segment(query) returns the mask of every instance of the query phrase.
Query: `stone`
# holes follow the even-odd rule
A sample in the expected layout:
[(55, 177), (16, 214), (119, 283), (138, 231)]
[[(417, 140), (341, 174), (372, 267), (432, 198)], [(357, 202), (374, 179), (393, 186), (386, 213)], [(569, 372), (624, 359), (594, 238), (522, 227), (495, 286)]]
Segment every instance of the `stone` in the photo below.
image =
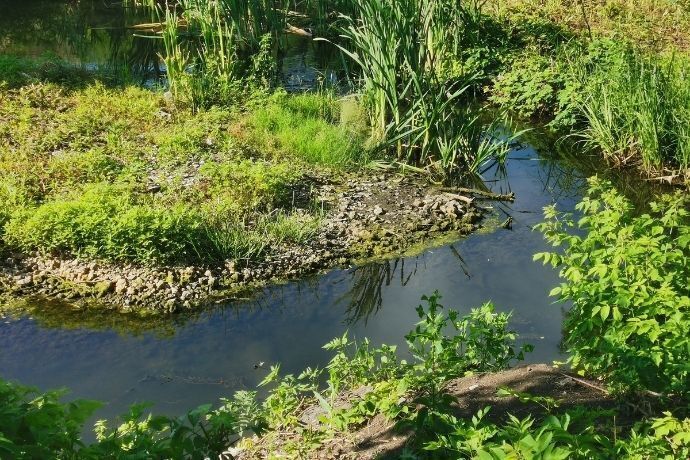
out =
[(116, 294), (120, 294), (124, 293), (127, 289), (127, 284), (128, 286), (127, 280), (123, 278), (118, 278), (115, 283), (115, 292)]
[(379, 216), (385, 214), (385, 211), (378, 205), (374, 207), (373, 211), (374, 215)]
[(107, 280), (105, 281), (101, 281), (96, 283), (94, 287), (94, 291), (98, 297), (103, 297), (108, 294), (114, 291), (116, 286), (116, 282)]
[(32, 276), (28, 275), (30, 276), (20, 277), (20, 278), (16, 280), (16, 285), (20, 287), (25, 287), (30, 286), (33, 282)]

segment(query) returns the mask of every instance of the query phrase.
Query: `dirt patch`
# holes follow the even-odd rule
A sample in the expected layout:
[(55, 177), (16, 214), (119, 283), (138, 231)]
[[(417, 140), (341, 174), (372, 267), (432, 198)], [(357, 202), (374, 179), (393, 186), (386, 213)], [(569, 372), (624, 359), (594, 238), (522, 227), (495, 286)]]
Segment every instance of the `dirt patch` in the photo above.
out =
[(49, 257), (39, 254), (10, 256), (3, 261), (0, 271), (0, 291), (11, 296), (39, 296), (44, 298), (66, 300), (76, 305), (104, 306), (124, 311), (145, 310), (172, 312), (210, 302), (227, 300), (270, 281), (292, 279), (338, 266), (348, 266), (362, 259), (390, 256), (424, 244), (433, 245), (434, 241), (454, 235), (458, 238), (475, 230), (484, 210), (477, 202), (483, 199), (511, 199), (511, 196), (487, 196), (483, 193), (462, 189), (447, 189), (431, 186), (419, 178), (388, 173), (379, 173), (365, 178), (351, 175), (335, 179), (320, 177), (310, 177), (314, 197), (322, 204), (324, 215), (319, 232), (306, 244), (287, 244), (271, 246), (262, 260), (228, 260), (217, 266), (144, 267), (88, 260)]
[[(470, 418), (483, 408), (491, 406), (487, 419), (496, 423), (505, 422), (510, 414), (523, 418), (530, 414), (537, 418), (548, 414), (546, 409), (537, 403), (521, 402), (516, 397), (500, 397), (496, 395), (500, 388), (506, 387), (516, 392), (552, 398), (559, 402), (559, 410), (563, 411), (578, 406), (613, 408), (617, 404), (598, 383), (569, 374), (545, 364), (535, 364), (516, 367), (502, 372), (465, 377), (449, 381), (445, 388), (456, 400), (453, 406), (456, 417)], [(357, 430), (337, 436), (302, 458), (316, 459), (355, 459), (366, 460), (399, 458), (404, 448), (411, 440), (414, 432), (397, 430), (395, 422), (378, 414)], [(254, 450), (240, 453), (237, 457), (245, 460), (263, 458), (281, 447), (281, 436), (287, 441), (295, 444), (295, 434), (284, 433), (270, 441), (272, 452), (261, 449), (262, 441), (258, 441)], [(320, 408), (307, 408), (306, 412), (318, 412)]]

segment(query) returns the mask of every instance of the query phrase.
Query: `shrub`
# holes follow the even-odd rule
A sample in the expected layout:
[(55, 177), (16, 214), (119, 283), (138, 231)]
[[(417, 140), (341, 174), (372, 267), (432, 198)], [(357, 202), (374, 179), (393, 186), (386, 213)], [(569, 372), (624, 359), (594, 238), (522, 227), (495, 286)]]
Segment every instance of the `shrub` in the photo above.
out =
[(561, 300), (574, 302), (565, 319), (565, 345), (572, 354), (569, 360), (573, 367), (587, 374), (603, 377), (614, 390), (650, 390), (663, 393), (688, 394), (690, 390), (690, 335), (690, 296), (688, 290), (690, 275), (690, 227), (688, 208), (690, 200), (686, 194), (665, 195), (651, 205), (651, 213), (636, 215), (632, 205), (607, 182), (592, 178), (587, 196), (576, 206), (582, 216), (576, 224), (572, 216), (560, 213), (552, 206), (545, 209), (546, 221), (538, 227), (553, 246), (564, 246), (563, 253), (539, 253), (534, 257), (561, 269), (560, 274), (565, 282), (550, 292)]
[(526, 52), (519, 56), (502, 72), (494, 79), (490, 97), (490, 101), (514, 113), (521, 118), (529, 118), (535, 116), (549, 116), (556, 106), (557, 100), (557, 93), (563, 84), (563, 78), (556, 67), (555, 63), (548, 58), (532, 52)]
[(59, 401), (65, 391), (56, 391), (41, 393), (34, 389), (0, 380), (0, 458), (73, 458), (77, 448), (83, 445), (80, 439), (81, 432), (86, 419), (102, 404), (92, 401), (78, 400), (65, 405)]

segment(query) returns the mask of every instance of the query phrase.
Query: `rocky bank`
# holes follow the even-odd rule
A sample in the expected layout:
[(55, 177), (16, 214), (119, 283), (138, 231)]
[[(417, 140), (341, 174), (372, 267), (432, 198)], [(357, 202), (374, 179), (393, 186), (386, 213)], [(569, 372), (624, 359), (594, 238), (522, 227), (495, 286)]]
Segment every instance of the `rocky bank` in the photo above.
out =
[(346, 266), (364, 259), (398, 254), (424, 243), (431, 244), (438, 238), (465, 235), (475, 230), (485, 210), (478, 202), (485, 199), (513, 200), (511, 195), (495, 195), (475, 190), (434, 187), (417, 177), (383, 173), (367, 178), (347, 176), (337, 180), (316, 179), (314, 196), (323, 204), (324, 216), (319, 232), (306, 244), (272, 246), (262, 261), (228, 260), (217, 266), (187, 266), (149, 267), (70, 258), (59, 258), (37, 253), (28, 255), (12, 254), (5, 258), (0, 269), (0, 292), (7, 296), (41, 296), (46, 298), (67, 300), (77, 305), (99, 305), (124, 311), (135, 310), (150, 310), (170, 312), (232, 297), (270, 281), (291, 279), (338, 266)]

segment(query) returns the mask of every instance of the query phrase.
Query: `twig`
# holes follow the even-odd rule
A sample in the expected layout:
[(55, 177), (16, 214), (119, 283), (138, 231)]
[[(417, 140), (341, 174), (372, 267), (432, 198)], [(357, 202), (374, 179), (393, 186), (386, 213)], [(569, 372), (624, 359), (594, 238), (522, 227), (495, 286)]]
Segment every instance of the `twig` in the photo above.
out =
[(609, 393), (607, 390), (598, 386), (581, 379), (572, 376), (561, 372), (558, 373), (563, 376), (571, 379), (578, 383), (584, 385), (602, 392), (608, 395)]

